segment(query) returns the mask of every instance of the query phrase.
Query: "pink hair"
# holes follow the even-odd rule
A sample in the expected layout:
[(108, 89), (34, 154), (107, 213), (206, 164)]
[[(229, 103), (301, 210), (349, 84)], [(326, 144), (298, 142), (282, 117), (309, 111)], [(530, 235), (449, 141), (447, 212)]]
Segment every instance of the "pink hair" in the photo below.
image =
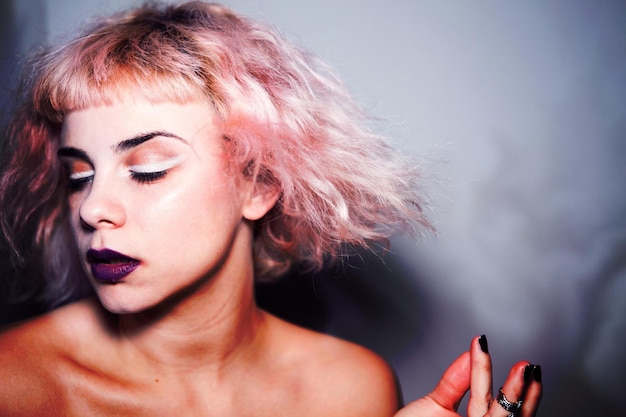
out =
[[(39, 55), (32, 66), (24, 104), (9, 130), (8, 157), (0, 179), (0, 226), (16, 254), (44, 252), (46, 260), (58, 266), (44, 266), (57, 291), (67, 294), (73, 272), (62, 265), (56, 240), (67, 246), (63, 179), (56, 158), (59, 130), (66, 113), (85, 107), (110, 103), (125, 93), (154, 102), (201, 100), (211, 102), (224, 124), (223, 137), (232, 154), (234, 165), (255, 178), (259, 186), (280, 187), (281, 196), (275, 207), (256, 224), (254, 252), (258, 280), (282, 275), (295, 263), (314, 269), (342, 256), (347, 246), (371, 247), (374, 242), (384, 241), (397, 230), (417, 231), (430, 226), (422, 214), (423, 197), (417, 185), (421, 175), (416, 166), (391, 148), (385, 139), (369, 129), (366, 117), (331, 70), (314, 56), (283, 39), (273, 28), (246, 19), (219, 5), (193, 2), (175, 6), (149, 4), (131, 11), (97, 21), (75, 40)], [(34, 236), (33, 244), (18, 241), (25, 235)]]

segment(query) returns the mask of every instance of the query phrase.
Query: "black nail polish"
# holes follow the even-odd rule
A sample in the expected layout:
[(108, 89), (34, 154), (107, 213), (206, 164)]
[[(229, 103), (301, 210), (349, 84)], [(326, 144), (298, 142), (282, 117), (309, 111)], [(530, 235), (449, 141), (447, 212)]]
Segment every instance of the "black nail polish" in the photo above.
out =
[(533, 378), (536, 382), (542, 382), (542, 375), (541, 366), (539, 365), (535, 365), (533, 368), (533, 374), (532, 372)]
[(533, 376), (534, 365), (530, 364), (529, 364), (525, 366), (523, 374), (524, 380), (525, 382), (529, 382)]
[(483, 352), (489, 354), (488, 345), (487, 339), (485, 335), (481, 335), (479, 338), (479, 343), (480, 347)]

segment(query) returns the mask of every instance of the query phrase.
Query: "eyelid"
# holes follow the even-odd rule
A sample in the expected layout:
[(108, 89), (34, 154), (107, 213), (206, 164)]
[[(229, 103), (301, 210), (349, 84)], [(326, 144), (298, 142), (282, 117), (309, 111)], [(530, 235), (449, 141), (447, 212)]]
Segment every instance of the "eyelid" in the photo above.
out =
[(180, 156), (166, 161), (160, 162), (152, 162), (144, 164), (129, 165), (129, 170), (135, 173), (149, 173), (163, 171), (168, 170), (174, 167), (179, 164), (184, 159)]
[(84, 179), (90, 177), (94, 175), (94, 170), (83, 170), (85, 171), (74, 172), (69, 175), (69, 179), (72, 180), (79, 180)]

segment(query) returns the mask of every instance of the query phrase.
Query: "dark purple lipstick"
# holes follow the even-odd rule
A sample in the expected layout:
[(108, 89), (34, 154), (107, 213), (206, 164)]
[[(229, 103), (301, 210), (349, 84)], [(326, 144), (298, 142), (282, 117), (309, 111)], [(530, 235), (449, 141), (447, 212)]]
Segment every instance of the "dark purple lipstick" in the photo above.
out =
[(118, 282), (135, 270), (140, 265), (139, 261), (117, 252), (109, 249), (103, 249), (99, 250), (93, 249), (89, 249), (87, 253), (87, 261), (90, 265), (91, 271), (96, 280), (113, 283)]

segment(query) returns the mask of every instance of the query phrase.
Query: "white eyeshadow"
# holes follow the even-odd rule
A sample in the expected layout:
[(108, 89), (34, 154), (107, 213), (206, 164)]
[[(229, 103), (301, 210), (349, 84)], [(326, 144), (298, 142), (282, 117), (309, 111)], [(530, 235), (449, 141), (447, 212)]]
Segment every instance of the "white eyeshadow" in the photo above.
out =
[(75, 173), (70, 174), (69, 179), (72, 180), (78, 180), (82, 179), (87, 178), (94, 175), (94, 171), (92, 170), (88, 170), (90, 171), (83, 171)]
[(164, 171), (170, 169), (180, 163), (183, 159), (182, 157), (178, 157), (173, 159), (162, 162), (152, 163), (137, 165), (133, 165), (129, 166), (129, 170), (136, 173), (147, 173)]

